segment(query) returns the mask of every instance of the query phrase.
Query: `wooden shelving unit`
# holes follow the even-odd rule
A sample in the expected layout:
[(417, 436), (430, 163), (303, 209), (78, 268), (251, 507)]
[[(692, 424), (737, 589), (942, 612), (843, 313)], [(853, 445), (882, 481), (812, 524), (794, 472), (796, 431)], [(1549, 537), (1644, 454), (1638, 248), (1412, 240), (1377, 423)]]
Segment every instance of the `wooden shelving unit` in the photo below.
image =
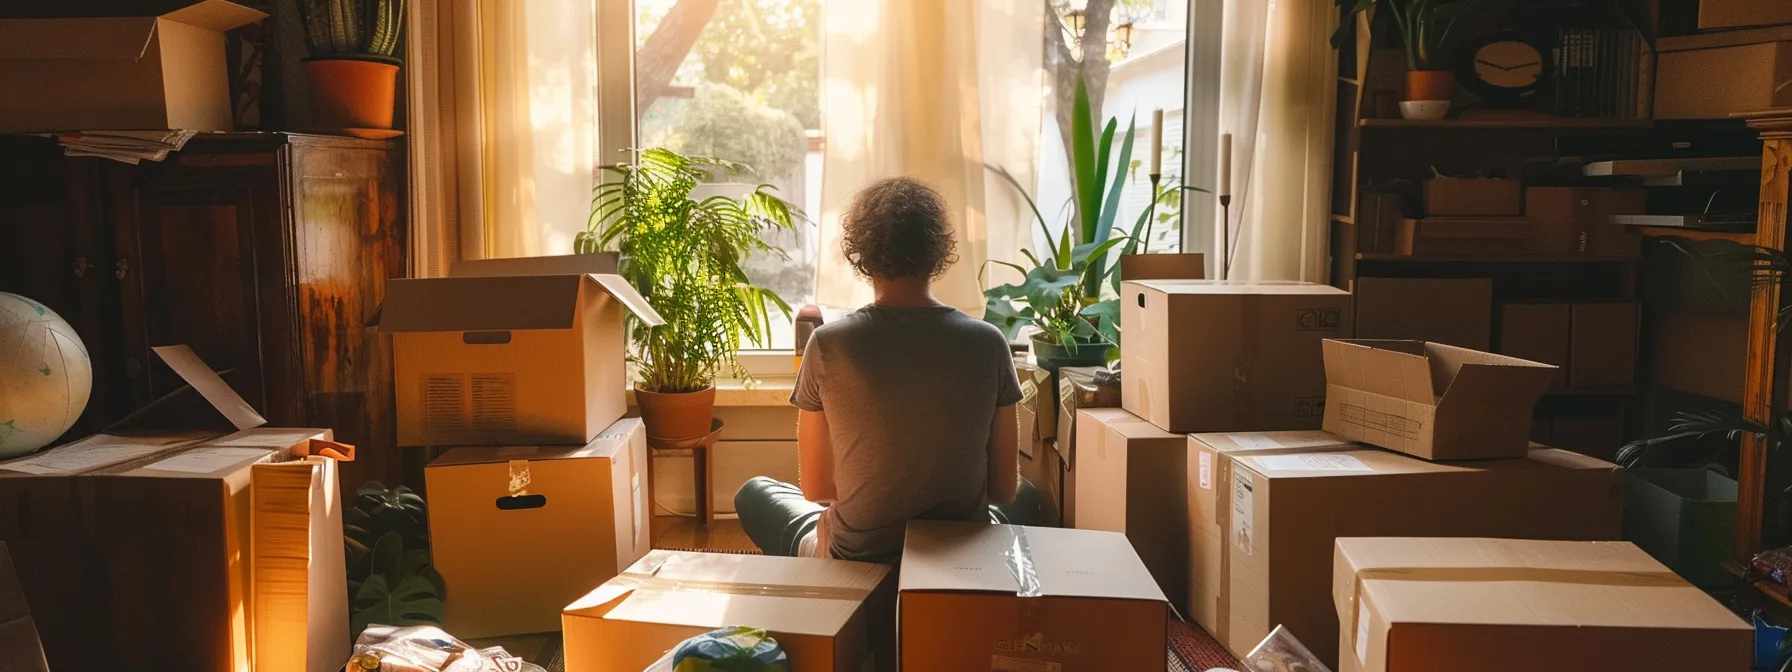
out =
[[(1756, 286), (1750, 302), (1747, 354), (1742, 409), (1744, 416), (1755, 423), (1771, 424), (1780, 407), (1773, 396), (1784, 373), (1777, 359), (1780, 335), (1777, 322), (1779, 310), (1785, 305), (1780, 285), (1764, 284)], [(1792, 110), (1781, 110), (1749, 120), (1748, 126), (1762, 131), (1763, 144), (1756, 232), (1749, 244), (1776, 250), (1787, 250), (1788, 203), (1792, 201), (1792, 141), (1783, 130), (1792, 127)], [(1768, 492), (1769, 442), (1765, 437), (1747, 435), (1742, 442), (1738, 473), (1738, 492), (1735, 555), (1743, 561), (1762, 550), (1765, 507)]]
[(1647, 238), (1679, 238), (1697, 241), (1726, 241), (1749, 245), (1753, 245), (1757, 235), (1752, 232), (1728, 232), (1670, 227), (1634, 227), (1639, 234)]
[(1534, 130), (1556, 132), (1591, 131), (1631, 131), (1648, 129), (1654, 124), (1647, 120), (1559, 117), (1545, 118), (1483, 118), (1427, 120), (1387, 119), (1364, 118), (1357, 121), (1358, 127), (1366, 129), (1391, 129)]
[(1632, 256), (1599, 256), (1591, 255), (1557, 256), (1534, 255), (1503, 257), (1439, 257), (1402, 255), (1391, 253), (1359, 253), (1354, 254), (1357, 261), (1378, 262), (1393, 262), (1419, 264), (1438, 263), (1445, 263), (1466, 265), (1485, 264), (1612, 264), (1635, 263), (1638, 259)]

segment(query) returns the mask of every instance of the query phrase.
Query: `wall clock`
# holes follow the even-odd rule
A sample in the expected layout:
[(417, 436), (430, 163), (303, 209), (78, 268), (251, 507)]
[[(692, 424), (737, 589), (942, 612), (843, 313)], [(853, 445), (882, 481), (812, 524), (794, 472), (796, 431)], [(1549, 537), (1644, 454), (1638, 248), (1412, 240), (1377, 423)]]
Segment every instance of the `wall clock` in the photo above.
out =
[(1554, 72), (1548, 45), (1509, 31), (1494, 34), (1476, 41), (1461, 52), (1455, 68), (1458, 81), (1464, 88), (1494, 105), (1527, 102), (1545, 88)]

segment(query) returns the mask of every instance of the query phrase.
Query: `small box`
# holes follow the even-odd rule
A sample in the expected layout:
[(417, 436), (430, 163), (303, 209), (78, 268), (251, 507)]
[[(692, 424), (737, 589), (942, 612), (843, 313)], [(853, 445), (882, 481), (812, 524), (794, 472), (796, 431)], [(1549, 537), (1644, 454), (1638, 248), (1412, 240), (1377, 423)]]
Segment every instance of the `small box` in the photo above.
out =
[(235, 65), (226, 62), (224, 32), (268, 17), (264, 12), (221, 0), (202, 0), (156, 17), (0, 20), (0, 101), (0, 133), (66, 131), (172, 129), (202, 131), (230, 131), (234, 127), (228, 75)]
[(1402, 219), (1397, 236), (1396, 253), (1403, 256), (1445, 257), (1483, 257), (1522, 256), (1531, 254), (1535, 246), (1532, 227), (1524, 218), (1498, 217), (1431, 217), (1423, 219)]
[(1695, 585), (1716, 589), (1734, 584), (1735, 579), (1722, 565), (1733, 557), (1735, 524), (1739, 485), (1737, 481), (1709, 469), (1664, 469), (1632, 468), (1626, 470), (1624, 521), (1624, 539), (1634, 543)]
[(433, 562), (450, 589), (445, 604), (444, 627), (459, 637), (477, 638), (553, 631), (560, 627), (562, 609), (595, 586), (619, 574), (650, 550), (650, 512), (646, 498), (646, 436), (640, 419), (621, 419), (585, 446), (455, 447), (425, 468)]
[(1657, 58), (1654, 100), (1654, 119), (1724, 119), (1735, 113), (1752, 112), (1792, 106), (1792, 89), (1783, 84), (1792, 77), (1792, 42), (1767, 42), (1761, 43), (1682, 51), (1663, 51)]
[(1497, 217), (1522, 215), (1522, 184), (1518, 180), (1498, 178), (1466, 178), (1436, 177), (1423, 182), (1427, 217)]
[(1352, 295), (1331, 286), (1300, 283), (1250, 283), (1225, 281), (1169, 280), (1121, 283), (1121, 313), (1127, 340), (1122, 356), (1122, 407), (1168, 432), (1317, 429), (1325, 408), (1325, 382), (1319, 342), (1352, 334)]
[(654, 550), (617, 576), (565, 607), (562, 618), (566, 669), (588, 672), (639, 672), (684, 640), (721, 627), (738, 626), (767, 630), (787, 655), (790, 670), (856, 672), (871, 653), (867, 604), (891, 570), (884, 565), (819, 559)]
[(1220, 456), (1228, 471), (1218, 480), (1224, 559), (1216, 610), (1222, 620), (1213, 633), (1235, 654), (1244, 655), (1280, 623), (1330, 665), (1336, 662), (1339, 622), (1327, 592), (1331, 577), (1329, 550), (1338, 538), (1362, 536), (1476, 536), (1578, 540), (1617, 539), (1621, 529), (1621, 475), (1615, 464), (1542, 446), (1522, 459), (1446, 463), (1430, 462), (1387, 451), (1360, 446), (1349, 449)]
[(512, 259), (457, 263), (452, 277), (390, 280), (379, 328), (393, 336), (398, 446), (584, 445), (626, 412), (625, 313), (656, 326), (662, 320), (626, 280), (615, 273), (615, 255), (575, 255), (522, 260)]
[(1577, 388), (1625, 387), (1634, 385), (1638, 355), (1638, 304), (1630, 302), (1576, 303), (1572, 309), (1572, 328), (1569, 373), (1569, 386)]
[(1571, 304), (1555, 303), (1533, 304), (1506, 304), (1501, 307), (1500, 335), (1498, 352), (1511, 357), (1553, 365), (1558, 368), (1550, 384), (1551, 389), (1567, 387), (1570, 356)]
[(1648, 197), (1644, 190), (1589, 187), (1530, 187), (1526, 189), (1525, 218), (1533, 225), (1537, 253), (1550, 256), (1590, 255), (1599, 256), (1633, 256), (1640, 253), (1641, 237), (1633, 229), (1611, 221), (1614, 215), (1646, 214)]
[(1751, 668), (1753, 628), (1707, 594), (1685, 582), (1630, 543), (1460, 538), (1355, 538), (1337, 540), (1332, 588), (1337, 616), (1342, 623), (1339, 672), (1391, 672), (1413, 670), (1566, 672), (1584, 670), (1745, 672)]
[(1455, 279), (1359, 277), (1354, 288), (1356, 338), (1430, 341), (1476, 350), (1491, 350), (1493, 281), (1486, 278), (1465, 278)]
[(1241, 455), (1321, 453), (1362, 448), (1340, 437), (1321, 431), (1302, 431), (1194, 434), (1188, 437), (1189, 461), (1194, 465), (1188, 469), (1186, 486), (1192, 558), (1188, 565), (1187, 614), (1209, 633), (1219, 637), (1228, 628), (1221, 617), (1220, 600), (1225, 585), (1223, 568), (1226, 551), (1227, 512), (1220, 509), (1230, 505), (1230, 490), (1216, 485), (1232, 482), (1232, 457)]
[(905, 672), (957, 670), (1052, 670), (1058, 672), (1161, 669), (1164, 665), (1169, 609), (1163, 595), (1124, 535), (1108, 532), (968, 523), (914, 521), (908, 525), (900, 583), (898, 618), (898, 665)]
[(1557, 368), (1549, 365), (1440, 344), (1415, 341), (1326, 340), (1324, 346), (1328, 397), (1323, 429), (1346, 438), (1432, 460), (1461, 460), (1523, 457), (1526, 453), (1532, 411)]
[(1792, 24), (1792, 4), (1777, 0), (1701, 0), (1698, 4), (1698, 29), (1705, 30)]
[(1162, 590), (1179, 609), (1185, 609), (1190, 547), (1188, 509), (1175, 503), (1187, 500), (1188, 449), (1186, 435), (1165, 432), (1122, 409), (1096, 409), (1081, 411), (1078, 442), (1082, 449), (1078, 463), (1076, 528), (1124, 533)]

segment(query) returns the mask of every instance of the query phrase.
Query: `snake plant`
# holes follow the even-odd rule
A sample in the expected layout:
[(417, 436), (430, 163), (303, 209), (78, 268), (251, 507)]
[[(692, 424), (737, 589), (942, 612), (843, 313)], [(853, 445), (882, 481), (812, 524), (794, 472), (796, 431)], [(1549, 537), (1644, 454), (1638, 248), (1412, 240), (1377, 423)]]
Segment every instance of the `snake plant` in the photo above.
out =
[(310, 51), (313, 57), (343, 57), (370, 56), (390, 58), (396, 53), (405, 15), (405, 0), (296, 0), (304, 26)]

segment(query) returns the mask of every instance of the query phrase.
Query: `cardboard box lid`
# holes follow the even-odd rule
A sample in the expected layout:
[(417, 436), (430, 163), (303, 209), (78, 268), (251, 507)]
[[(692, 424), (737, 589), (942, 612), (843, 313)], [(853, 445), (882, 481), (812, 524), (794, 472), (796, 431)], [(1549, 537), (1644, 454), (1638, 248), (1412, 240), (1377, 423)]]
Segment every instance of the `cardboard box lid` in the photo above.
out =
[(1376, 395), (1428, 406), (1447, 407), (1485, 405), (1506, 405), (1509, 400), (1524, 399), (1527, 407), (1545, 390), (1558, 367), (1500, 355), (1422, 341), (1327, 339), (1324, 344), (1326, 383)]
[(1164, 279), (1154, 280), (1126, 281), (1122, 284), (1134, 285), (1170, 294), (1201, 295), (1225, 295), (1330, 296), (1349, 295), (1346, 291), (1328, 285), (1287, 281), (1190, 280)]
[(450, 277), (488, 277), (550, 275), (617, 274), (619, 267), (619, 254), (612, 252), (602, 253), (552, 256), (463, 260), (455, 261), (449, 273)]
[(493, 331), (535, 329), (571, 329), (580, 299), (601, 291), (617, 299), (630, 312), (649, 325), (663, 325), (663, 320), (640, 293), (616, 272), (616, 256), (608, 254), (464, 261), (456, 264), (452, 277), (395, 279), (388, 281), (386, 298), (378, 313), (380, 330), (393, 333), (456, 331)]
[(1124, 534), (1115, 532), (932, 521), (913, 521), (908, 524), (899, 589), (904, 592), (984, 592), (1013, 594), (1023, 597), (1054, 596), (1166, 601), (1163, 593)]
[(426, 468), (433, 468), (510, 462), (518, 460), (535, 461), (597, 458), (608, 459), (627, 450), (633, 435), (642, 425), (640, 418), (623, 418), (583, 446), (515, 446), (493, 447), (453, 447), (428, 464)]
[(1113, 432), (1128, 439), (1142, 439), (1165, 438), (1180, 441), (1184, 440), (1184, 435), (1167, 432), (1132, 413), (1123, 409), (1111, 407), (1105, 408), (1082, 409), (1078, 412), (1089, 415), (1091, 419), (1096, 421)]
[(33, 620), (31, 616), (9, 552), (5, 543), (0, 541), (0, 661), (5, 662), (4, 669), (16, 672), (48, 672), (48, 664)]
[(1393, 451), (1357, 444), (1342, 446), (1313, 446), (1308, 453), (1292, 450), (1249, 450), (1232, 452), (1233, 460), (1245, 468), (1270, 479), (1301, 479), (1402, 474), (1432, 474), (1458, 472), (1493, 472), (1514, 473), (1531, 471), (1574, 470), (1615, 471), (1617, 465), (1595, 458), (1532, 443), (1525, 459), (1474, 460), (1441, 462), (1428, 460)]
[(1189, 437), (1221, 453), (1228, 453), (1265, 450), (1272, 451), (1283, 451), (1346, 448), (1354, 446), (1353, 442), (1331, 433), (1318, 430), (1292, 430), (1288, 431), (1212, 433), (1193, 433)]
[(836, 636), (890, 571), (887, 566), (847, 561), (653, 550), (620, 575), (565, 608), (566, 616), (702, 627), (747, 626), (780, 633)]
[(1391, 623), (1411, 623), (1746, 630), (1750, 627), (1702, 591), (1690, 585), (1630, 542), (1572, 542), (1467, 538), (1339, 538), (1335, 550), (1334, 601), (1345, 623), (1355, 622), (1360, 598), (1370, 598)]
[(264, 12), (223, 0), (201, 0), (195, 3), (156, 17), (126, 17), (71, 19), (32, 19), (0, 20), (0, 59), (140, 59), (152, 45), (158, 20), (165, 20), (221, 33), (268, 17)]

